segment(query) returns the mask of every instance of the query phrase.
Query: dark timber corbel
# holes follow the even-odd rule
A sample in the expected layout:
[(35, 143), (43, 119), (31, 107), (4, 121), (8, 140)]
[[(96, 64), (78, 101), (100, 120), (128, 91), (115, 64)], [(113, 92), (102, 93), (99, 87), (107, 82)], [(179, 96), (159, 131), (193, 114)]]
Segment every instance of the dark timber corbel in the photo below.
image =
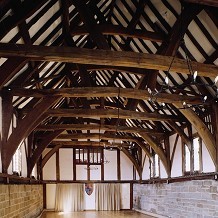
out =
[(9, 166), (13, 156), (17, 148), (24, 139), (33, 131), (36, 126), (40, 124), (46, 117), (46, 115), (44, 114), (47, 110), (49, 108), (59, 100), (59, 97), (52, 97), (48, 96), (48, 97), (43, 98), (41, 102), (34, 108), (21, 120), (19, 122), (16, 127), (11, 134), (6, 144), (2, 146), (1, 157), (2, 155), (2, 171), (6, 173)]
[(13, 97), (10, 91), (5, 89), (3, 89), (2, 94), (2, 146), (4, 147), (8, 139), (9, 131), (13, 114), (13, 105), (12, 103)]
[(61, 130), (57, 130), (49, 134), (45, 137), (38, 143), (37, 147), (33, 153), (29, 160), (28, 167), (28, 176), (30, 176), (33, 169), (35, 165), (39, 159), (42, 154), (42, 153), (44, 150), (50, 143), (54, 139), (65, 130), (63, 129), (59, 129)]

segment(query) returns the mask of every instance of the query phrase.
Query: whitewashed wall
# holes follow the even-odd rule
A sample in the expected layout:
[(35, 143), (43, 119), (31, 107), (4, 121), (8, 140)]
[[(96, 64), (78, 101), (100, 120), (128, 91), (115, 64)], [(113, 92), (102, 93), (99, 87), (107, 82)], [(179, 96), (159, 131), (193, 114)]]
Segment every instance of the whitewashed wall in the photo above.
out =
[[(46, 180), (56, 180), (56, 154), (54, 154), (48, 161), (45, 165), (43, 169), (43, 179)], [(44, 151), (43, 156), (44, 156), (52, 149), (45, 149), (45, 153)], [(67, 165), (66, 167), (68, 167)]]
[[(60, 149), (59, 151), (60, 169), (60, 180), (73, 180), (73, 149)], [(104, 180), (117, 180), (117, 152), (115, 151), (109, 151), (105, 150), (105, 158), (110, 162), (106, 164), (104, 166)], [(133, 165), (126, 155), (121, 152), (121, 180), (132, 180), (133, 178)], [(56, 180), (56, 154), (54, 154), (50, 160), (46, 163), (43, 169), (43, 176), (44, 180)], [(79, 180), (87, 180), (87, 173), (86, 166), (84, 165), (77, 165), (76, 168), (76, 179)], [(99, 165), (93, 166), (95, 165), (92, 166), (98, 168), (95, 170), (91, 170), (90, 173), (90, 180), (101, 180), (101, 166)], [(46, 154), (50, 149), (47, 148), (43, 153), (43, 158)]]
[[(54, 210), (55, 206), (56, 188), (56, 184), (46, 184), (46, 209), (50, 210)], [(130, 184), (128, 183), (122, 183), (121, 186), (121, 209), (130, 209)], [(84, 207), (85, 210), (95, 210), (95, 183), (93, 192), (90, 196), (86, 194), (85, 190), (85, 186), (84, 189), (84, 198), (85, 202)]]
[(121, 180), (132, 180), (133, 178), (133, 165), (132, 163), (128, 158), (123, 152), (119, 153), (122, 155), (120, 155), (121, 169)]
[(60, 170), (60, 180), (72, 180), (73, 178), (73, 149), (61, 149), (59, 150)]
[(109, 162), (109, 163), (104, 165), (104, 172), (105, 170), (104, 179), (107, 180), (117, 180), (117, 153), (114, 149), (113, 151), (104, 150), (105, 157)]
[[(173, 163), (171, 173), (171, 177), (175, 177), (182, 176), (182, 150), (181, 139), (179, 136), (178, 142), (176, 146), (176, 150), (175, 151)], [(176, 134), (174, 134), (174, 135), (170, 137), (170, 153), (171, 153), (170, 157), (172, 157), (172, 154), (174, 145), (176, 138)]]

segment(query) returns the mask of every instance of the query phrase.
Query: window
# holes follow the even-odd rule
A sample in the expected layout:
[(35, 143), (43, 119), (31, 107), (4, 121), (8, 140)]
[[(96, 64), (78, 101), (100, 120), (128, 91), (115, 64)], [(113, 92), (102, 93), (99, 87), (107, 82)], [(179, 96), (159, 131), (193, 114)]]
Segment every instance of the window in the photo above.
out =
[(195, 137), (191, 146), (192, 147), (189, 147), (185, 144), (184, 143), (183, 150), (183, 173), (186, 174), (198, 173), (202, 171), (202, 143), (201, 138), (197, 137)]
[(20, 145), (13, 156), (12, 163), (12, 168), (13, 174), (20, 175), (21, 175), (21, 162), (22, 158), (21, 151), (21, 147)]
[(80, 149), (75, 149), (76, 159), (76, 164), (82, 165), (85, 164), (85, 165), (90, 164), (101, 164), (103, 160), (102, 157), (102, 148), (84, 148)]
[(152, 162), (150, 162), (150, 177), (152, 178), (156, 178), (160, 176), (160, 163), (159, 156), (156, 154), (154, 154), (152, 158)]

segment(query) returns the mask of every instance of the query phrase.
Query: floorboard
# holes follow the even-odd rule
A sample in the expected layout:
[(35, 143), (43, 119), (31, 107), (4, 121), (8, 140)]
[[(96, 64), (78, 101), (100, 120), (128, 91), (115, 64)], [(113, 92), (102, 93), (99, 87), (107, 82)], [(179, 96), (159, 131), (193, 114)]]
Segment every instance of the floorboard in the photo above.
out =
[(46, 212), (44, 212), (40, 218), (112, 218), (110, 217), (117, 218), (130, 218), (134, 217), (141, 218), (152, 218), (152, 216), (150, 216), (133, 211), (97, 211), (99, 212), (93, 211), (84, 211), (86, 212), (82, 212), (64, 213)]

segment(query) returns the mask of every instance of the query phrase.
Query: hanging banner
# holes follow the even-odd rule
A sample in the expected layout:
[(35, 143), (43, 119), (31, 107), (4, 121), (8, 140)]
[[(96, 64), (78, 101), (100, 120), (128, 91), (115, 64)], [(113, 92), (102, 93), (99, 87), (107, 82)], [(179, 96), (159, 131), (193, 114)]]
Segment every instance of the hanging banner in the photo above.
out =
[(89, 195), (91, 195), (93, 192), (94, 187), (92, 183), (85, 183), (85, 192)]

